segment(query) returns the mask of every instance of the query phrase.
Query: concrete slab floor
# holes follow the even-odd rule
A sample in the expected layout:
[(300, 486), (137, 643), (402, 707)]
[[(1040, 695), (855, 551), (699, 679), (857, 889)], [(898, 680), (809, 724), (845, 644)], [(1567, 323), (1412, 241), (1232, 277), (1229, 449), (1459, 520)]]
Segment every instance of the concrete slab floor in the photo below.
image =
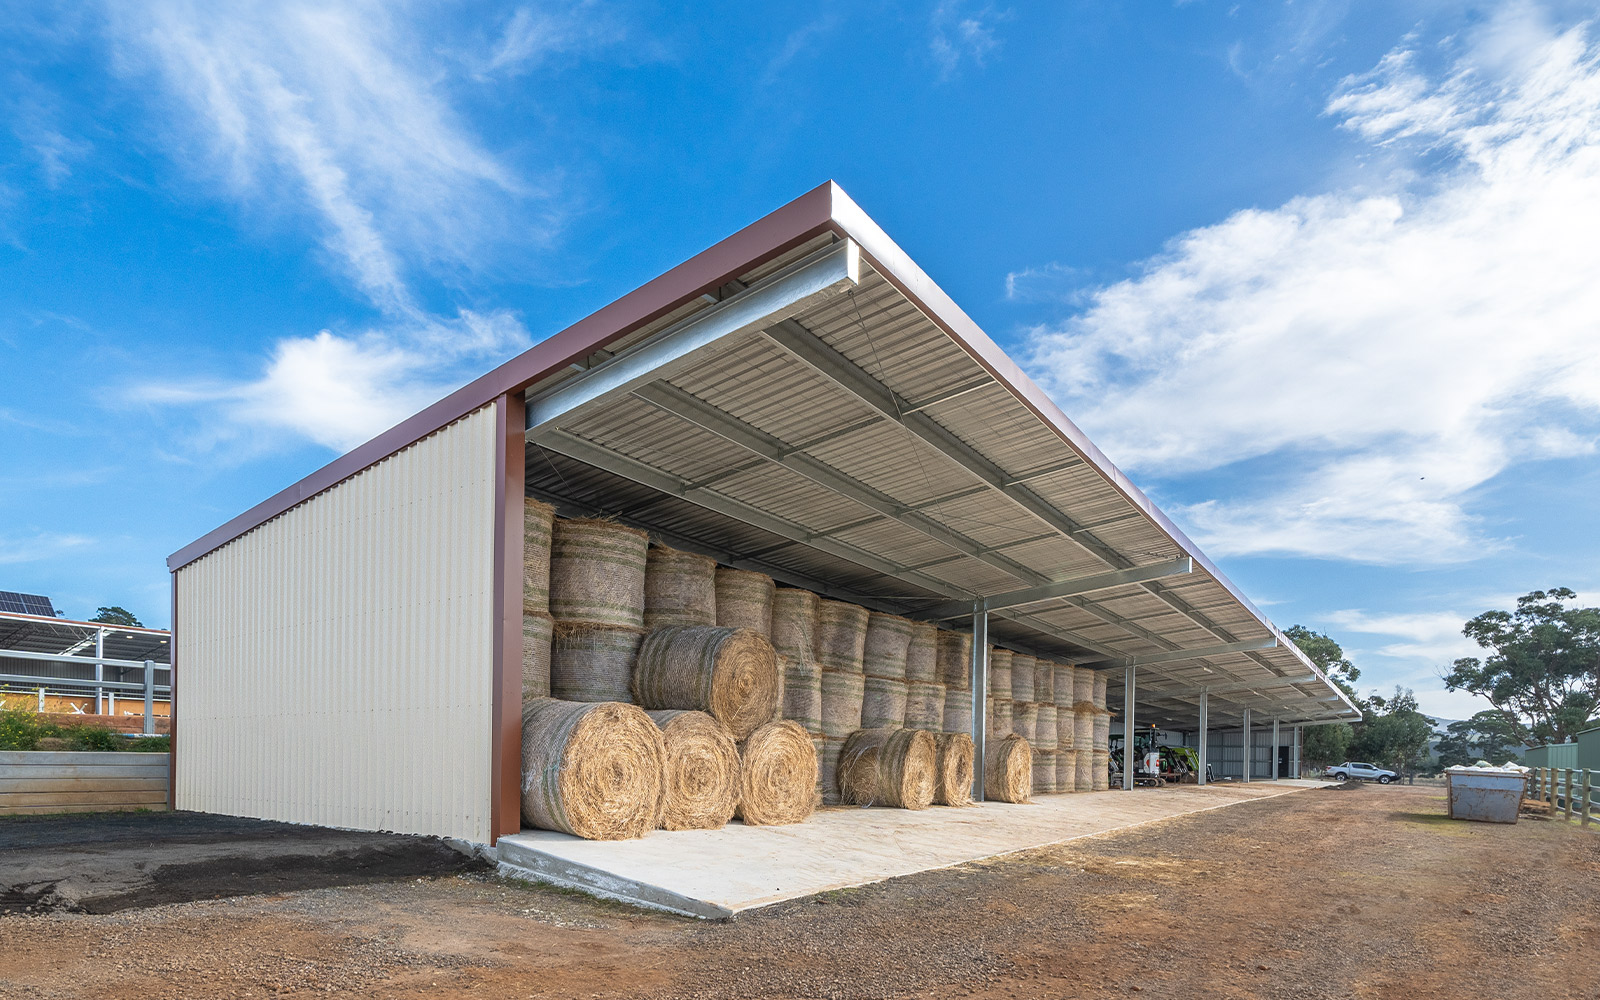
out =
[(591, 842), (551, 831), (530, 830), (498, 840), (498, 857), (508, 874), (526, 876), (637, 904), (704, 918), (725, 918), (754, 907), (1061, 842), (1327, 784), (1323, 781), (1284, 780), (1039, 796), (1029, 804), (986, 803), (968, 808), (933, 807), (925, 810), (835, 807), (823, 808), (804, 824), (754, 828), (735, 822), (718, 831), (657, 831), (640, 840)]

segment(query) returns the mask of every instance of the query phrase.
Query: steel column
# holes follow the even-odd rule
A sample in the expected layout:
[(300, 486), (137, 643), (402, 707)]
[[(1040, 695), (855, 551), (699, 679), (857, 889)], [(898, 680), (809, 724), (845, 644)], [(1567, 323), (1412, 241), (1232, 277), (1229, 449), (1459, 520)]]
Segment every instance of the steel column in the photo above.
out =
[(104, 680), (104, 664), (101, 660), (104, 656), (104, 642), (105, 630), (102, 626), (96, 630), (95, 643), (95, 654), (96, 658), (95, 671), (96, 688), (95, 693), (95, 714), (104, 715), (104, 692), (100, 685)]
[(1291, 767), (1291, 777), (1298, 779), (1301, 773), (1301, 745), (1303, 727), (1297, 724), (1293, 727), (1292, 736)]
[(1279, 777), (1278, 756), (1280, 737), (1279, 719), (1274, 715), (1272, 722), (1272, 749), (1270, 754), (1272, 771), (1271, 780), (1277, 781)]
[(1253, 750), (1251, 738), (1251, 721), (1249, 708), (1244, 708), (1242, 719), (1242, 748), (1243, 752), (1242, 781), (1248, 783), (1251, 777)]
[(147, 660), (143, 663), (144, 671), (144, 710), (143, 731), (145, 736), (154, 735), (155, 731), (153, 714), (154, 696), (154, 683), (155, 665), (153, 661)]
[(1207, 745), (1208, 741), (1209, 691), (1202, 690), (1199, 703), (1198, 758), (1198, 770), (1197, 783), (1204, 786), (1207, 782), (1208, 750)]
[(1124, 755), (1122, 771), (1122, 784), (1124, 790), (1133, 790), (1133, 770), (1135, 756), (1133, 742), (1135, 727), (1136, 665), (1129, 664), (1124, 671)]
[(988, 669), (987, 613), (981, 602), (975, 602), (973, 613), (973, 638), (971, 668), (972, 708), (972, 735), (975, 752), (973, 783), (973, 797), (975, 802), (985, 802), (986, 718), (986, 697)]

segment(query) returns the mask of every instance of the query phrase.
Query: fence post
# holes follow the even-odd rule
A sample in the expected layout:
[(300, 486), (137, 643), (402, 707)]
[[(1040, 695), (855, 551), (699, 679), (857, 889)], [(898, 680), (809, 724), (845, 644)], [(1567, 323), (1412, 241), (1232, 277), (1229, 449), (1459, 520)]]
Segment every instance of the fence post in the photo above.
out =
[(1591, 771), (1586, 768), (1583, 772), (1580, 818), (1581, 825), (1585, 827), (1589, 826), (1591, 822)]
[(153, 661), (146, 659), (144, 663), (144, 709), (143, 732), (145, 736), (154, 735), (155, 731), (153, 713), (154, 697), (154, 683), (155, 665)]
[(1555, 784), (1555, 776), (1556, 770), (1552, 767), (1545, 768), (1546, 776), (1546, 795), (1547, 801), (1551, 806), (1553, 812), (1556, 801)]
[(1565, 768), (1564, 773), (1564, 820), (1570, 822), (1572, 815), (1572, 795), (1574, 783), (1573, 768)]

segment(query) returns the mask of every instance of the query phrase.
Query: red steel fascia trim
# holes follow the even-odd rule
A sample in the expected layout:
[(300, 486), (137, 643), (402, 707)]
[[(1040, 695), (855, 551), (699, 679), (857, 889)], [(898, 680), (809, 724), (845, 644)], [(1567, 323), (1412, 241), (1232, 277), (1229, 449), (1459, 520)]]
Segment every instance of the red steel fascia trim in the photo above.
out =
[(496, 399), (496, 476), (493, 589), (494, 623), (492, 678), (490, 846), (502, 835), (518, 833), (521, 828), (521, 759), (523, 540), (523, 500), (525, 492), (525, 403), (521, 393), (504, 395)]
[(171, 607), (168, 657), (169, 681), (169, 763), (167, 805), (170, 810), (176, 810), (177, 764), (178, 760), (178, 680), (176, 638), (178, 626), (178, 591), (177, 572), (170, 572), (171, 580)]

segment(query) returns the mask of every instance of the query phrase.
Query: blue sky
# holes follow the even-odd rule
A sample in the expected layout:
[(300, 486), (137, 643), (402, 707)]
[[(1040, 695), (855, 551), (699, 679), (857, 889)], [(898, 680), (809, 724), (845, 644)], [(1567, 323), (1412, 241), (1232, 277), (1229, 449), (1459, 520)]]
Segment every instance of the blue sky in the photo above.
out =
[(827, 178), (838, 180), (1278, 622), (1329, 630), (1363, 667), (1363, 687), (1415, 686), (1425, 710), (1456, 718), (1483, 706), (1438, 684), (1466, 618), (1538, 587), (1600, 585), (1600, 242), (1600, 35), (1579, 6), (1419, 3), (821, 3), (768, 8), (623, 4), (83, 4), (0, 3), (0, 588), (48, 593), (74, 617), (111, 602), (167, 624), (165, 555), (422, 405)]

